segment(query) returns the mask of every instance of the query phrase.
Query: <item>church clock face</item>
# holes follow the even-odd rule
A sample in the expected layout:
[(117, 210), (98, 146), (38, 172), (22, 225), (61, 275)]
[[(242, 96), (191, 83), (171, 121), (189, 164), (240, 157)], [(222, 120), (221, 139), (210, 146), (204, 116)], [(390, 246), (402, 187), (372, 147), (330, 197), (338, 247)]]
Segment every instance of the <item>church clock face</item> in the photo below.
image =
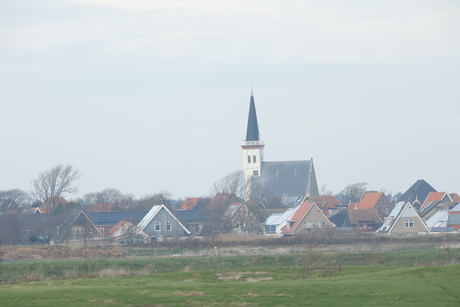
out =
[(259, 171), (258, 170), (254, 170), (253, 172), (253, 176), (259, 176)]

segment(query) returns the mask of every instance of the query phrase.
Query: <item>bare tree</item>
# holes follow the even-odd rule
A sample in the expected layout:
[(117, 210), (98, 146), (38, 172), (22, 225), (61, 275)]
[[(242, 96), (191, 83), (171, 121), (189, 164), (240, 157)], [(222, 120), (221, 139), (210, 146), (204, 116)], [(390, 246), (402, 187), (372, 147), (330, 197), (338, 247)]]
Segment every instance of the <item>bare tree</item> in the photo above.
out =
[(332, 190), (328, 190), (327, 187), (328, 185), (327, 184), (323, 184), (321, 187), (320, 191), (320, 195), (325, 196), (331, 196), (333, 195), (333, 191)]
[(77, 170), (74, 169), (72, 165), (62, 166), (64, 165), (59, 165), (52, 168), (51, 170), (40, 173), (38, 178), (31, 182), (33, 189), (31, 193), (36, 200), (45, 204), (45, 208), (47, 212), (51, 212), (59, 201), (60, 197), (67, 193), (71, 194), (77, 192), (78, 188), (73, 184), (81, 178), (81, 173)]
[(9, 189), (11, 190), (6, 190), (0, 191), (0, 200), (12, 199), (14, 202), (20, 206), (23, 206), (32, 202), (32, 198), (30, 194), (26, 192), (19, 189)]
[(244, 171), (240, 170), (236, 171), (230, 173), (214, 182), (212, 186), (209, 191), (211, 195), (215, 195), (221, 193), (232, 193), (236, 195), (240, 199), (246, 199), (247, 193), (248, 188), (246, 184), (245, 179)]
[(366, 186), (369, 184), (365, 182), (359, 182), (361, 183), (350, 184), (345, 187), (342, 191), (341, 193), (342, 203), (347, 204), (351, 202), (359, 202), (362, 198), (366, 192)]
[(172, 193), (166, 190), (162, 190), (157, 193), (145, 195), (138, 200), (134, 202), (134, 204), (132, 208), (133, 211), (147, 211), (151, 209), (154, 205), (159, 204), (163, 204), (171, 210)]
[[(110, 189), (105, 189), (100, 192), (87, 193), (83, 197), (84, 202), (88, 205), (96, 205), (98, 206), (97, 210), (92, 211), (100, 211), (104, 212), (113, 211), (112, 206), (117, 203), (121, 203), (126, 197), (121, 191), (117, 189), (112, 188)], [(92, 207), (95, 209), (97, 208)], [(121, 209), (123, 208), (118, 208)]]

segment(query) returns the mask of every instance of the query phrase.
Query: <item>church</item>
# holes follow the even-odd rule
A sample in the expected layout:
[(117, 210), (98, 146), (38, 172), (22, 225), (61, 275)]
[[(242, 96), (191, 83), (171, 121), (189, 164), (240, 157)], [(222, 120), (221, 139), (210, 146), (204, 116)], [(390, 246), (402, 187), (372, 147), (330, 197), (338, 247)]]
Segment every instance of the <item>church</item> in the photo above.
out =
[(264, 161), (264, 150), (265, 144), (260, 138), (259, 130), (256, 111), (253, 92), (251, 88), (250, 104), (246, 138), (241, 145), (243, 150), (245, 179), (248, 190), (248, 198), (258, 198), (261, 196), (265, 198), (282, 198), (286, 195), (298, 195), (319, 196), (318, 187), (313, 163), (313, 159), (309, 160), (289, 161), (280, 161), (274, 162)]

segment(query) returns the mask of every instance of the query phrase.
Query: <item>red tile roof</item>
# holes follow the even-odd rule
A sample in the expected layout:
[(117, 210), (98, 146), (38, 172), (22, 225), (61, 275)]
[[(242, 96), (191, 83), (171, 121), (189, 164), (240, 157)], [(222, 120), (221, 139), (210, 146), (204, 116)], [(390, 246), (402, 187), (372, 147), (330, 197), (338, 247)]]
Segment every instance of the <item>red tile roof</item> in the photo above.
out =
[(336, 197), (332, 196), (309, 196), (308, 199), (308, 201), (314, 201), (318, 206), (324, 202), (325, 203), (329, 203), (335, 206), (342, 206), (342, 204)]
[(451, 198), (454, 203), (459, 203), (460, 201), (460, 196), (456, 193), (449, 193), (449, 194)]
[(110, 236), (124, 225), (129, 222), (126, 221), (121, 221), (119, 222), (111, 228), (110, 229), (108, 235)]
[(205, 206), (204, 202), (202, 201), (200, 197), (196, 198), (188, 198), (184, 203), (181, 208), (183, 210), (194, 210), (198, 203), (203, 204), (200, 206)]
[(442, 200), (446, 192), (430, 192), (422, 206), (422, 208), (428, 204), (429, 202), (434, 201), (438, 201)]
[[(54, 208), (50, 208), (50, 206), (48, 206), (45, 204), (51, 200), (51, 198), (48, 198), (47, 201), (43, 202), (41, 206), (39, 208), (40, 213), (51, 213), (50, 211), (54, 210)], [(56, 203), (56, 204), (61, 203), (65, 204), (69, 202), (68, 201), (62, 197), (59, 197)]]
[(301, 204), (301, 205), (294, 214), (291, 220), (296, 222), (288, 229), (287, 225), (282, 231), (282, 233), (286, 233), (287, 234), (291, 233), (296, 229), (298, 225), (308, 212), (309, 211), (311, 207), (315, 205), (316, 204), (312, 201), (313, 202), (305, 202)]
[[(366, 192), (362, 199), (358, 204), (358, 209), (373, 209), (380, 199), (384, 193), (380, 192)], [(351, 209), (355, 208), (353, 207), (354, 208), (349, 208)]]
[(212, 200), (209, 205), (209, 208), (214, 209), (228, 204), (225, 204), (228, 202), (231, 197), (232, 197), (233, 193), (218, 193), (220, 194), (216, 194), (216, 195)]
[(351, 202), (353, 203), (349, 203), (348, 208), (351, 209), (358, 209), (358, 204), (360, 203), (356, 202)]
[(119, 205), (121, 208), (122, 209), (126, 209), (126, 205), (124, 203), (116, 202), (113, 202), (109, 203), (104, 203), (93, 205), (88, 206), (87, 211), (88, 212), (113, 212), (114, 207), (115, 205)]

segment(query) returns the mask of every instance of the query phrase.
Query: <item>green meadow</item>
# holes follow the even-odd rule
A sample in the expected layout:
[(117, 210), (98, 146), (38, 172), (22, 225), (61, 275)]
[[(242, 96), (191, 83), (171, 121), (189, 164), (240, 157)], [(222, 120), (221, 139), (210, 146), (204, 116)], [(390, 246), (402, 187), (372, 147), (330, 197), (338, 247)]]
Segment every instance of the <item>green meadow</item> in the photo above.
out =
[(308, 306), (460, 306), (460, 264), (456, 264), (459, 255), (458, 250), (453, 250), (448, 254), (438, 250), (421, 250), (362, 254), (325, 254), (312, 252), (300, 255), (211, 257), (169, 258), (78, 261), (44, 261), (4, 263), (1, 268), (2, 278), (15, 283), (0, 285), (0, 306)]

